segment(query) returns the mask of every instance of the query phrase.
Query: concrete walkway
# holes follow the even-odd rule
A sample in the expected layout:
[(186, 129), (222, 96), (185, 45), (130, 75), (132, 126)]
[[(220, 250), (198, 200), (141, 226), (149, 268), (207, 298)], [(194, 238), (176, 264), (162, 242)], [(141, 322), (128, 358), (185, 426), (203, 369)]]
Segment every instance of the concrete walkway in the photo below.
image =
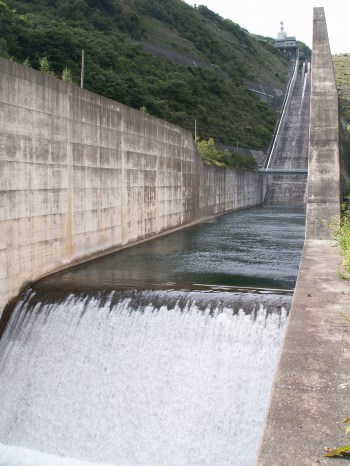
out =
[(278, 370), (274, 383), (269, 413), (267, 418), (259, 456), (257, 462), (258, 466), (299, 466), (321, 464), (337, 465), (344, 464), (344, 460), (323, 457), (324, 446), (334, 447), (349, 444), (344, 435), (343, 419), (350, 416), (350, 327), (339, 314), (346, 313), (350, 316), (350, 282), (339, 278), (337, 273), (341, 268), (341, 259), (334, 241), (306, 240), (290, 317)]

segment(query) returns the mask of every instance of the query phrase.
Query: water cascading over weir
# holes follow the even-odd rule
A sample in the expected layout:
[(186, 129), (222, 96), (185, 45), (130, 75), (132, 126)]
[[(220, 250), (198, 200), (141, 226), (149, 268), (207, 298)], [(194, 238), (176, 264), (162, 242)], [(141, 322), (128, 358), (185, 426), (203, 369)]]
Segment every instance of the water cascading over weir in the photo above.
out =
[[(304, 207), (281, 208), (270, 201), (268, 206), (217, 218), (220, 214), (262, 204), (268, 182), (265, 175), (223, 171), (203, 166), (195, 153), (192, 136), (171, 125), (0, 59), (8, 132), (3, 134), (10, 156), (4, 157), (4, 169), (29, 175), (8, 181), (6, 273), (1, 282), (7, 291), (6, 302), (24, 283), (33, 281), (17, 301), (0, 343), (0, 457), (6, 466), (49, 465), (252, 465), (255, 459), (289, 309), (303, 243)], [(120, 251), (87, 264), (76, 265), (95, 255), (115, 249)], [(18, 233), (25, 225), (29, 234), (26, 238)], [(9, 206), (23, 206), (12, 215)], [(15, 256), (23, 267), (11, 265)], [(62, 271), (40, 280), (36, 279), (58, 270)], [(14, 121), (26, 122), (16, 127)], [(183, 233), (174, 231), (185, 226)], [(156, 236), (155, 241), (142, 242)]]

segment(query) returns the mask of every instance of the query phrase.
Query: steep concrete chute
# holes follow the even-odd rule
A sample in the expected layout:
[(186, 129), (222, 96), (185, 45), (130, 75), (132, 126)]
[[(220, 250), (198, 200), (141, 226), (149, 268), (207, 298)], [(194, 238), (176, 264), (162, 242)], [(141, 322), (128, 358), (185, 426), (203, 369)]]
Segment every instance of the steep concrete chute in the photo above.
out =
[(265, 169), (271, 168), (271, 164), (275, 156), (281, 132), (287, 116), (290, 104), (298, 74), (298, 68), (299, 60), (295, 60), (293, 72), (289, 81), (286, 92), (281, 112), (272, 141), (270, 149), (268, 153), (267, 158), (265, 164)]
[(269, 204), (305, 204), (307, 179), (305, 175), (307, 171), (309, 121), (310, 101), (310, 80), (309, 67), (304, 62), (301, 67), (296, 60), (292, 83), (289, 89), (288, 95), (285, 100), (285, 106), (278, 127), (273, 145), (266, 166), (266, 172), (271, 175), (268, 186), (265, 202)]

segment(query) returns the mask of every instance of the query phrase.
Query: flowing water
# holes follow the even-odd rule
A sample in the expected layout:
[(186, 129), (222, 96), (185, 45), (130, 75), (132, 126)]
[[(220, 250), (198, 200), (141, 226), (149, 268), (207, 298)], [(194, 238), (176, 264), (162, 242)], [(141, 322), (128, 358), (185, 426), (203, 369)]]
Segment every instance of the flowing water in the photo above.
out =
[(303, 243), (304, 213), (298, 209), (264, 207), (229, 215), (109, 256), (38, 282), (22, 295), (0, 342), (0, 466), (55, 465), (59, 466), (105, 464), (118, 466), (157, 465), (253, 465), (291, 300), (290, 290), (294, 286)]
[[(263, 206), (222, 216), (210, 221), (104, 257), (62, 273), (59, 279), (65, 282), (65, 286), (76, 283), (89, 287), (96, 283), (98, 288), (110, 285), (114, 288), (118, 284), (124, 287), (133, 287), (138, 286), (146, 288), (158, 286), (196, 287), (203, 285), (211, 288), (229, 286), (292, 289), (295, 284), (304, 238), (305, 213), (302, 207)], [(57, 275), (52, 280), (51, 286), (56, 287)]]

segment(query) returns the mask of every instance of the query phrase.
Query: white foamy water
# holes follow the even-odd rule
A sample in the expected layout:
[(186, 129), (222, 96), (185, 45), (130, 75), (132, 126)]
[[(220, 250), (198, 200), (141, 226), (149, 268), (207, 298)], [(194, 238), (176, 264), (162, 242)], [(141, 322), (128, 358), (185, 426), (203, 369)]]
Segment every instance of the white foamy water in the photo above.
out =
[(154, 307), (151, 302), (145, 306), (136, 305), (128, 298), (114, 299), (112, 292), (107, 299), (70, 296), (61, 304), (38, 304), (31, 310), (28, 302), (18, 305), (0, 343), (0, 466), (24, 466), (45, 464), (45, 454), (56, 455), (47, 464), (61, 466), (83, 465), (82, 461), (122, 466), (220, 465), (241, 466), (253, 464), (270, 393), (286, 317), (286, 312), (269, 313), (261, 306), (254, 316), (229, 308), (200, 310), (194, 301), (189, 300), (182, 310), (178, 305)]
[[(96, 463), (89, 462), (66, 457), (61, 457), (26, 448), (5, 445), (0, 443), (0, 466), (94, 466)], [(99, 466), (113, 466), (110, 465), (99, 463)]]

